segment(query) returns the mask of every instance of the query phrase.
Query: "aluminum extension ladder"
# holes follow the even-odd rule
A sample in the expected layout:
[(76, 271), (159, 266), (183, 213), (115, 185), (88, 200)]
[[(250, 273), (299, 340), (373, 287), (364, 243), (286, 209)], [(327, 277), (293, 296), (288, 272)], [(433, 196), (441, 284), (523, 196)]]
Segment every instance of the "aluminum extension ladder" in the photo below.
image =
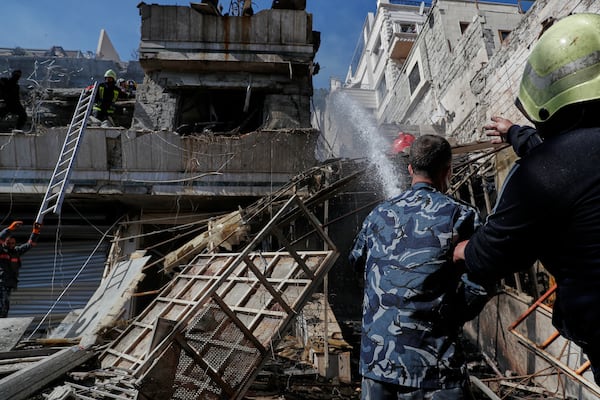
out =
[(42, 224), (44, 216), (49, 213), (59, 214), (60, 212), (66, 189), (74, 162), (80, 145), (80, 141), (86, 128), (88, 118), (92, 109), (97, 89), (97, 81), (94, 84), (82, 90), (74, 113), (66, 135), (62, 149), (36, 219), (36, 223)]

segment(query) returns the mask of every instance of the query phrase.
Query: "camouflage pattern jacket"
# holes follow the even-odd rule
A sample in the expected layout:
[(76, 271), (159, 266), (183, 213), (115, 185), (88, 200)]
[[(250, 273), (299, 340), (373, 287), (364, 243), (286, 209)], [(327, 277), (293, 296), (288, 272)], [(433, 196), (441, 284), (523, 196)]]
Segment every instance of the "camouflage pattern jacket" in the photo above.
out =
[(453, 248), (458, 241), (468, 239), (480, 225), (480, 217), (474, 208), (442, 193), (424, 183), (418, 183), (400, 195), (376, 207), (365, 220), (350, 255), (350, 263), (365, 269), (365, 280), (360, 365), (360, 373), (367, 378), (403, 386), (432, 390), (462, 387), (468, 378), (464, 358), (458, 340), (463, 323), (477, 316), (489, 298), (484, 289), (468, 281), (460, 268), (452, 263)]

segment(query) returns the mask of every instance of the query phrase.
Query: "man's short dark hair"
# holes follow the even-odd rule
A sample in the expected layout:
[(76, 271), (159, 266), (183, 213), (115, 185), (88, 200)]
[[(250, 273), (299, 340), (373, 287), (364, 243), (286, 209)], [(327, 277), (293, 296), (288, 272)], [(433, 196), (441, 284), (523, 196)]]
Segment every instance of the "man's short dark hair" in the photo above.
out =
[(412, 167), (414, 173), (427, 176), (431, 178), (436, 176), (449, 166), (452, 158), (451, 147), (448, 141), (444, 138), (440, 136), (427, 134), (417, 137), (410, 147), (409, 154), (409, 163)]

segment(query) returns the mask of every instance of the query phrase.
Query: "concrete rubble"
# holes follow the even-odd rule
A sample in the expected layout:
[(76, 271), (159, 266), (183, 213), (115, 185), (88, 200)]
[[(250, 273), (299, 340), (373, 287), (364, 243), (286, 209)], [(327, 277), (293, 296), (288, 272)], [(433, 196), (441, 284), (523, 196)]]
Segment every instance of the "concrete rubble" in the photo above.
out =
[[(321, 41), (303, 0), (274, 1), (270, 10), (254, 10), (248, 1), (237, 1), (226, 11), (211, 0), (179, 6), (138, 3), (142, 23), (139, 63), (92, 57), (55, 48), (42, 54), (39, 50), (0, 49), (13, 69), (22, 69), (35, 87), (27, 90), (33, 125), (25, 134), (0, 134), (0, 203), (15, 215), (25, 215), (38, 205), (52, 170), (80, 91), (110, 67), (138, 82), (134, 96), (119, 101), (112, 127), (89, 123), (73, 172), (63, 214), (46, 218), (44, 232), (55, 232), (56, 243), (41, 243), (52, 256), (61, 240), (67, 253), (94, 248), (89, 242), (102, 230), (106, 250), (89, 274), (91, 284), (79, 286), (63, 299), (31, 277), (32, 286), (16, 292), (16, 304), (27, 317), (0, 320), (0, 397), (8, 399), (240, 399), (359, 399), (360, 384), (356, 369), (360, 332), (360, 272), (348, 271), (344, 258), (360, 221), (383, 196), (384, 186), (374, 178), (379, 172), (366, 159), (364, 142), (344, 139), (350, 117), (333, 118), (334, 96), (325, 101), (326, 110), (311, 110), (313, 75), (320, 71), (315, 59)], [(596, 2), (581, 3), (538, 1), (529, 14), (505, 13), (506, 5), (475, 4), (478, 18), (465, 14), (471, 5), (461, 0), (439, 0), (427, 15), (424, 5), (380, 0), (381, 13), (367, 19), (366, 49), (381, 57), (378, 85), (362, 81), (358, 73), (332, 85), (375, 112), (383, 150), (397, 179), (407, 163), (404, 155), (386, 152), (399, 132), (446, 134), (453, 144), (455, 178), (449, 191), (490, 213), (498, 179), (514, 161), (501, 146), (493, 146), (480, 137), (478, 127), (487, 120), (491, 99), (512, 115), (513, 80), (542, 21), (553, 15), (600, 10)], [(469, 352), (473, 388), (478, 399), (572, 398), (576, 391), (583, 400), (600, 395), (585, 369), (580, 377), (568, 374), (582, 361), (579, 350), (559, 337), (546, 348), (539, 345), (550, 333), (551, 308), (545, 303), (529, 309), (551, 284), (533, 271), (515, 278), (475, 321), (465, 327), (466, 345), (477, 343)], [(48, 254), (29, 264), (45, 278), (56, 275)], [(52, 310), (76, 297), (84, 291), (86, 302), (64, 316)], [(104, 50), (111, 54), (108, 36), (103, 31)], [(493, 29), (510, 21), (513, 31)], [(0, 121), (0, 130), (6, 130), (13, 120)], [(371, 121), (353, 108), (353, 117)], [(65, 225), (70, 237), (57, 234)], [(75, 263), (88, 264), (80, 254)], [(35, 305), (45, 300), (43, 312)], [(401, 14), (406, 20), (392, 21)]]

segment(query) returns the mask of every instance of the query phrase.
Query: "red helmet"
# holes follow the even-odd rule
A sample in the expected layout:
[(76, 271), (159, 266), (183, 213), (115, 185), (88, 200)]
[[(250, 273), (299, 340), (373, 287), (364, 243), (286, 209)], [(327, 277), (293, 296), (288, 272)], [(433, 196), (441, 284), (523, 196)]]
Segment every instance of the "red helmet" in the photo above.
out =
[(414, 142), (415, 138), (412, 134), (409, 133), (399, 132), (398, 137), (394, 141), (392, 147), (392, 154), (397, 154), (406, 151), (411, 145)]

